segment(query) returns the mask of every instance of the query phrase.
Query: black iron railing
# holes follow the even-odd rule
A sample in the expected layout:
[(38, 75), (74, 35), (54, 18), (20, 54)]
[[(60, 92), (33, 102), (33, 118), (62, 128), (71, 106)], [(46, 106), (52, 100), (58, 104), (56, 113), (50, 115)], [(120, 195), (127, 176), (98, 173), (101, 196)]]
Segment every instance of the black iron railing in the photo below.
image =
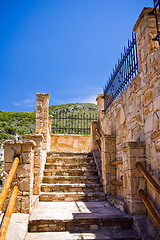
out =
[(63, 134), (81, 134), (85, 135), (86, 134), (90, 134), (90, 122), (95, 121), (97, 121), (97, 113), (81, 114), (77, 113), (59, 112), (61, 113), (53, 114), (52, 131), (52, 133)]
[(160, 33), (159, 28), (158, 13), (157, 14), (158, 9), (157, 9), (159, 6), (159, 13), (160, 11), (160, 0), (154, 0), (154, 7), (151, 13), (151, 14), (155, 14), (156, 23), (157, 33), (156, 37), (152, 39), (154, 40), (152, 41), (158, 41), (159, 43), (159, 47), (160, 45)]
[(130, 41), (128, 41), (128, 48), (124, 48), (124, 52), (125, 53), (121, 54), (121, 60), (118, 60), (118, 65), (115, 65), (115, 69), (113, 69), (113, 73), (111, 75), (107, 84), (104, 89), (104, 92), (105, 104), (104, 108), (106, 111), (111, 104), (122, 92), (128, 85), (133, 78), (135, 77), (138, 72), (138, 59), (137, 52), (136, 37), (135, 33), (132, 33), (132, 40)]

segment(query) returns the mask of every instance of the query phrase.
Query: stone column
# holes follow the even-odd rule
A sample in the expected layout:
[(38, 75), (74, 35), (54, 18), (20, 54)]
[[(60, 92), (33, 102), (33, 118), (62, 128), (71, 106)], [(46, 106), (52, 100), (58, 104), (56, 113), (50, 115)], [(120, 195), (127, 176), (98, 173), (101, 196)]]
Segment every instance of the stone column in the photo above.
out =
[(34, 134), (36, 135), (30, 134), (26, 134), (25, 136), (24, 134), (24, 139), (31, 140), (35, 140), (33, 141), (37, 144), (36, 145), (34, 149), (34, 173), (33, 190), (33, 194), (35, 195), (39, 195), (40, 193), (40, 185), (42, 180), (44, 165), (44, 159), (42, 157), (42, 147), (43, 135), (41, 134)]
[(141, 202), (138, 191), (141, 189), (145, 190), (146, 188), (146, 181), (142, 175), (138, 170), (136, 166), (137, 161), (138, 162), (145, 163), (145, 146), (144, 142), (129, 142), (122, 145), (123, 151), (123, 187), (124, 191), (125, 211), (133, 215), (136, 214), (145, 214), (146, 210), (144, 204)]
[(113, 180), (115, 180), (116, 176), (116, 171), (115, 167), (111, 166), (110, 162), (115, 160), (116, 156), (116, 137), (114, 136), (108, 135), (104, 135), (101, 139), (101, 150), (102, 168), (102, 178), (104, 190), (107, 195), (115, 195), (116, 193), (116, 187), (111, 185), (110, 181)]
[[(17, 185), (19, 189), (19, 192), (17, 196), (15, 205), (14, 210), (14, 212), (29, 213), (32, 206), (33, 196), (33, 177), (34, 155), (34, 149), (35, 145), (34, 141), (28, 140), (20, 141), (22, 140), (6, 140), (4, 143), (4, 174), (5, 178), (7, 177), (9, 172), (11, 168), (15, 157), (19, 157), (20, 161), (18, 166), (14, 177), (12, 181), (10, 189), (13, 189), (14, 186)], [(4, 203), (4, 209), (5, 211), (7, 205), (8, 205), (9, 198), (11, 194), (11, 191), (10, 191)]]
[(51, 115), (49, 115), (49, 124), (50, 130), (51, 132), (51, 128), (53, 116)]
[(96, 128), (98, 128), (98, 122), (91, 122), (90, 125), (90, 131), (91, 145), (91, 151), (96, 150), (97, 150), (97, 146), (96, 141), (97, 139)]
[(97, 114), (98, 122), (101, 122), (101, 120), (103, 116), (104, 115), (102, 111), (104, 110), (104, 94), (99, 94), (96, 100), (97, 102)]
[(43, 142), (43, 150), (49, 150), (50, 146), (49, 145), (49, 116), (48, 112), (49, 104), (49, 94), (47, 93), (36, 93), (37, 98), (36, 115), (36, 134), (39, 134), (39, 131), (42, 126), (43, 126), (43, 130), (42, 133), (44, 137)]

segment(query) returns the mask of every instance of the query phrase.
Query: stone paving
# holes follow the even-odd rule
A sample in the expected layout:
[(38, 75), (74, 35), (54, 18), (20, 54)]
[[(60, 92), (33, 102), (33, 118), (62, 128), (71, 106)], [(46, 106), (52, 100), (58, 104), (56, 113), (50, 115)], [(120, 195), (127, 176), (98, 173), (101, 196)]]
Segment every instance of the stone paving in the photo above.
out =
[(30, 217), (30, 221), (42, 219), (55, 219), (64, 220), (68, 219), (69, 220), (79, 218), (79, 217), (84, 218), (94, 218), (92, 217), (99, 218), (103, 218), (105, 217), (109, 218), (116, 217), (132, 219), (132, 217), (131, 217), (125, 213), (124, 213), (110, 205), (108, 202), (102, 201), (100, 202), (39, 202), (37, 208), (33, 210), (33, 211)]
[[(28, 224), (29, 214), (15, 213), (13, 213), (11, 217), (11, 218), (8, 228), (5, 240), (24, 240), (27, 232), (28, 230)], [(38, 237), (37, 240), (39, 239)]]

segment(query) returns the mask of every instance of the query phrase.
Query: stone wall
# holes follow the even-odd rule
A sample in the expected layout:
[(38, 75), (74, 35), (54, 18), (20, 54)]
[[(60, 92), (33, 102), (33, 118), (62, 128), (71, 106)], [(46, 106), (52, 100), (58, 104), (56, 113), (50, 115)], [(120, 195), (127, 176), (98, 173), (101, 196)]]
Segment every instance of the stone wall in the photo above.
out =
[(42, 179), (44, 167), (45, 161), (46, 160), (45, 156), (43, 156), (42, 144), (43, 140), (43, 135), (41, 134), (26, 134), (25, 136), (24, 134), (24, 139), (29, 140), (34, 140), (34, 141), (36, 145), (34, 149), (34, 167), (33, 171), (34, 175), (33, 186), (33, 193), (34, 195), (38, 195), (40, 192), (40, 186)]
[(50, 149), (51, 151), (60, 152), (79, 152), (81, 153), (86, 152), (86, 153), (90, 152), (90, 135), (85, 135), (67, 134), (52, 134), (51, 137), (51, 144)]
[(16, 200), (14, 210), (14, 212), (29, 213), (33, 205), (33, 187), (34, 171), (33, 173), (34, 165), (34, 152), (35, 142), (31, 140), (23, 140), (25, 141), (17, 140), (19, 141), (13, 140), (6, 140), (4, 143), (5, 150), (4, 153), (4, 178), (3, 185), (8, 175), (13, 163), (15, 157), (19, 157), (19, 163), (16, 172), (12, 181), (9, 193), (3, 205), (3, 211), (5, 210), (8, 204), (9, 199), (11, 195), (11, 191), (15, 185), (17, 185), (19, 190)]
[[(152, 41), (152, 39), (156, 33), (155, 16), (148, 13), (153, 9), (148, 8), (144, 8), (139, 18), (134, 27), (134, 31), (136, 31), (137, 45), (138, 52), (139, 72), (120, 96), (117, 100), (113, 102), (106, 112), (103, 111), (104, 101), (103, 95), (99, 95), (97, 99), (98, 113), (98, 122), (102, 132), (106, 135), (115, 136), (116, 140), (115, 142), (116, 152), (116, 160), (123, 160), (123, 164), (118, 164), (116, 167), (116, 179), (119, 180), (123, 174), (123, 186), (116, 186), (116, 195), (126, 198), (126, 193), (129, 189), (125, 189), (124, 177), (127, 182), (129, 179), (129, 175), (132, 176), (133, 181), (130, 186), (131, 187), (137, 186), (136, 183), (137, 176), (129, 172), (128, 179), (124, 176), (124, 172), (127, 171), (124, 158), (126, 149), (123, 144), (128, 143), (128, 146), (132, 146), (132, 144), (140, 142), (145, 143), (144, 152), (139, 159), (153, 175), (156, 180), (160, 182), (160, 48), (157, 42)], [(141, 188), (146, 190), (148, 196), (153, 202), (156, 207), (160, 209), (160, 201), (148, 183), (146, 188), (139, 178), (138, 183), (143, 187)], [(135, 168), (135, 164), (138, 159), (138, 150), (135, 149), (135, 159), (132, 160), (132, 166), (135, 171), (139, 171)], [(102, 172), (106, 173), (105, 164)], [(131, 213), (136, 213), (136, 210), (131, 209)], [(126, 164), (130, 164), (127, 161)], [(136, 189), (138, 192), (138, 187)], [(129, 199), (131, 199), (130, 195)]]

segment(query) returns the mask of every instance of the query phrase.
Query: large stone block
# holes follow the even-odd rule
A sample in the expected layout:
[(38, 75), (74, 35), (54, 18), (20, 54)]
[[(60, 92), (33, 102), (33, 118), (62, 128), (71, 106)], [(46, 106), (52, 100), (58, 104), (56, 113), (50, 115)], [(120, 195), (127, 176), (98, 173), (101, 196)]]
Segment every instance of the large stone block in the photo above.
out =
[(143, 102), (144, 106), (146, 106), (152, 102), (153, 100), (154, 93), (152, 89), (148, 89), (145, 93), (143, 97)]
[(158, 98), (155, 98), (153, 103), (154, 105), (154, 111), (160, 110), (160, 96), (156, 97)]
[(19, 186), (19, 190), (23, 192), (23, 191), (28, 192), (30, 192), (31, 188), (30, 178), (29, 177), (27, 178), (22, 178), (19, 183), (18, 186)]
[(153, 114), (151, 111), (147, 116), (145, 121), (145, 125), (144, 132), (146, 133), (151, 132), (154, 128)]
[(30, 164), (27, 164), (23, 165), (18, 165), (16, 172), (16, 176), (20, 178), (22, 178), (20, 177), (26, 178), (30, 177), (31, 171), (30, 167), (31, 168)]

